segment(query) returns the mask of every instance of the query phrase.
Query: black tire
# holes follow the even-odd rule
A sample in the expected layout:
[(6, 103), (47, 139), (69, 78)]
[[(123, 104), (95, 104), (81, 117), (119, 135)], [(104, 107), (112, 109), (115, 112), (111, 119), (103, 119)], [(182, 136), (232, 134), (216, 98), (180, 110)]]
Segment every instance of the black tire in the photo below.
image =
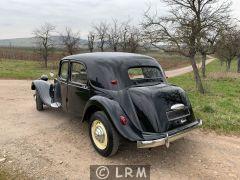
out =
[(43, 111), (43, 103), (39, 94), (37, 90), (36, 93), (36, 109), (39, 111)]
[[(111, 122), (103, 111), (96, 111), (91, 117), (89, 123), (89, 135), (92, 143), (97, 152), (101, 155), (105, 157), (112, 156), (117, 153), (119, 146), (119, 136), (117, 132)], [(104, 149), (99, 149), (95, 143), (92, 136), (92, 124), (95, 120), (99, 120), (104, 126), (106, 130), (108, 139), (106, 148)]]

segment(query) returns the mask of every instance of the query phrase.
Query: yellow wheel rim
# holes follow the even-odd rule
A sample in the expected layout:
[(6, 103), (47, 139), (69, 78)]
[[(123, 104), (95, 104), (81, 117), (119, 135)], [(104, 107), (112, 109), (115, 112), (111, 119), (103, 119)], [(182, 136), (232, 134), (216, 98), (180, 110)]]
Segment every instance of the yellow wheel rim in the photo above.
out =
[(99, 120), (94, 120), (91, 126), (91, 133), (94, 144), (100, 149), (102, 150), (106, 149), (108, 142), (108, 138), (106, 129), (102, 122)]

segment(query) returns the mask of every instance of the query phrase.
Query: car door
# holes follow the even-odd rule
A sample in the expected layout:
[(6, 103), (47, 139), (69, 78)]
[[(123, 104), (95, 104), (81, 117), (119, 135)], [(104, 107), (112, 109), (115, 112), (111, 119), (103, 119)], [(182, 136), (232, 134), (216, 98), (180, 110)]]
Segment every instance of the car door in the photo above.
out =
[(68, 101), (68, 96), (67, 98), (68, 92), (68, 87), (69, 71), (69, 61), (67, 60), (63, 60), (65, 61), (61, 61), (60, 65), (58, 81), (59, 81), (60, 85), (61, 98), (60, 98), (62, 106), (62, 108), (64, 111), (68, 111), (67, 103)]
[(89, 100), (90, 94), (89, 88), (87, 84), (87, 73), (85, 65), (79, 62), (73, 61), (71, 61), (70, 64), (70, 74), (68, 86), (68, 111), (78, 116), (82, 116), (86, 102)]

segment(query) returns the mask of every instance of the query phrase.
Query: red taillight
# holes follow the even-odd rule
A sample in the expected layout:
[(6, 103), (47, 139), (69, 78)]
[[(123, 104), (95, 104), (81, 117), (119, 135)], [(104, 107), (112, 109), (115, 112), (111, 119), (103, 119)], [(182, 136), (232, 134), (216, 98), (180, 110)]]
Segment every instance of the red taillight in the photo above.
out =
[(112, 79), (111, 84), (115, 85), (119, 82), (117, 80), (113, 80)]
[(120, 116), (120, 121), (122, 125), (126, 125), (127, 123), (127, 118), (123, 116)]

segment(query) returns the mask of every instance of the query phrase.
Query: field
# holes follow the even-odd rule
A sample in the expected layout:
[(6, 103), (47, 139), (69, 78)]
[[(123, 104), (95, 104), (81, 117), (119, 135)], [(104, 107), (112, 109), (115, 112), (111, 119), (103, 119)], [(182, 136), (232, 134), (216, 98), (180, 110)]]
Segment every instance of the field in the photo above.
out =
[[(39, 58), (34, 52), (33, 54), (33, 49), (19, 49), (19, 48), (13, 51), (15, 53), (6, 53), (7, 52), (11, 50), (6, 51), (6, 49), (2, 48), (0, 48), (0, 55), (3, 57), (9, 57), (7, 58), (0, 58), (0, 78), (15, 79), (34, 79), (39, 77), (43, 74), (49, 74), (50, 71), (57, 73), (59, 59), (60, 59), (64, 56), (60, 51), (56, 52), (54, 57), (50, 57), (50, 60), (48, 64), (48, 68), (43, 68), (43, 61), (35, 60)], [(157, 59), (159, 63), (160, 63), (164, 70), (168, 70), (173, 69), (184, 67), (190, 65), (189, 60), (185, 57), (179, 55), (173, 54), (172, 55), (165, 53), (157, 51), (153, 51), (146, 53), (142, 53), (151, 56)], [(1, 50), (3, 51), (7, 54), (1, 54)], [(197, 58), (198, 62), (201, 58)], [(26, 58), (26, 60), (22, 60), (22, 59)], [(34, 60), (30, 60), (32, 57)], [(21, 59), (16, 59), (18, 57)]]
[(236, 62), (237, 61), (233, 62), (231, 72), (227, 73), (225, 71), (225, 67), (220, 65), (219, 61), (215, 61), (207, 66), (207, 75), (208, 77), (204, 80), (204, 84), (207, 91), (206, 95), (202, 95), (196, 92), (195, 85), (192, 74), (187, 74), (182, 76), (176, 77), (169, 79), (169, 82), (176, 84), (180, 86), (186, 90), (192, 103), (194, 110), (196, 116), (204, 120), (203, 128), (206, 129), (215, 130), (213, 131), (229, 134), (240, 134), (240, 110), (239, 106), (240, 102), (239, 96), (240, 92), (240, 76), (236, 73)]
[(54, 62), (49, 63), (49, 68), (47, 68), (47, 69), (43, 67), (43, 64), (37, 61), (28, 61), (20, 60), (4, 59), (0, 59), (0, 78), (9, 79), (34, 79), (39, 78), (42, 74), (46, 74), (48, 75), (51, 71), (55, 73), (57, 72), (57, 62), (54, 61)]
[[(172, 53), (165, 53), (162, 51), (154, 50), (150, 50), (152, 51), (143, 51), (139, 53), (143, 54), (156, 58), (165, 70), (174, 69), (187, 66), (188, 65), (190, 65), (188, 58)], [(38, 61), (38, 63), (41, 59), (40, 55), (37, 52), (34, 48), (28, 48), (4, 47), (0, 47), (0, 59), (6, 59), (30, 61)], [(49, 56), (49, 60), (53, 62), (58, 61), (69, 54), (63, 50), (61, 49), (55, 49), (51, 52)], [(80, 49), (79, 52), (75, 52), (78, 53), (85, 53), (90, 52), (86, 49)], [(197, 60), (199, 61), (200, 60), (199, 56), (197, 56)]]

